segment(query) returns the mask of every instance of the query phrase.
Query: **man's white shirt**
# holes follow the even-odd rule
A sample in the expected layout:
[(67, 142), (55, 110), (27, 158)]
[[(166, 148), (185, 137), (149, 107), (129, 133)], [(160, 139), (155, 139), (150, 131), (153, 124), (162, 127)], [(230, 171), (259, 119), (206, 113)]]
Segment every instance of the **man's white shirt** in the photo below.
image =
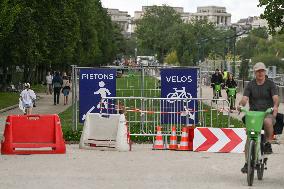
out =
[(33, 90), (29, 89), (28, 90), (26, 89), (22, 91), (20, 95), (22, 99), (23, 104), (27, 104), (31, 106), (33, 104), (33, 100), (37, 99), (36, 98), (36, 96)]
[(52, 84), (52, 79), (53, 79), (52, 75), (47, 75), (46, 78), (46, 83), (48, 84)]

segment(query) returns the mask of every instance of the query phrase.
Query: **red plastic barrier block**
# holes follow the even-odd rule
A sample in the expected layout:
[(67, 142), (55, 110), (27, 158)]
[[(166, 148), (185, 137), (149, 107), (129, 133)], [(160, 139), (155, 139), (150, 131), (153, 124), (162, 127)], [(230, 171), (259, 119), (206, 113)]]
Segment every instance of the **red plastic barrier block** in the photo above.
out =
[(194, 132), (194, 126), (189, 126), (188, 129), (188, 144), (189, 150), (193, 151), (191, 150), (193, 150), (193, 146)]
[(4, 138), (1, 142), (1, 154), (62, 154), (66, 153), (66, 148), (59, 117), (55, 114), (50, 115), (12, 115), (8, 116), (6, 120), (6, 124), (4, 132)]

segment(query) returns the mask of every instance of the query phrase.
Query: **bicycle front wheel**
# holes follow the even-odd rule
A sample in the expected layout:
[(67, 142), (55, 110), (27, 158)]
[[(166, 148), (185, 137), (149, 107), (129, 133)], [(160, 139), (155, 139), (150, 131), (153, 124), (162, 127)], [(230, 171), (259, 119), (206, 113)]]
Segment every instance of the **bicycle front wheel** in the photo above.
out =
[(264, 171), (265, 161), (263, 157), (264, 155), (264, 135), (261, 135), (260, 151), (261, 155), (262, 158), (261, 158), (257, 167), (257, 176), (258, 180), (262, 180), (263, 179), (263, 175)]
[(248, 186), (252, 186), (254, 178), (254, 174), (255, 160), (255, 141), (253, 140), (251, 140), (249, 144), (249, 148), (247, 160), (248, 164), (247, 178)]

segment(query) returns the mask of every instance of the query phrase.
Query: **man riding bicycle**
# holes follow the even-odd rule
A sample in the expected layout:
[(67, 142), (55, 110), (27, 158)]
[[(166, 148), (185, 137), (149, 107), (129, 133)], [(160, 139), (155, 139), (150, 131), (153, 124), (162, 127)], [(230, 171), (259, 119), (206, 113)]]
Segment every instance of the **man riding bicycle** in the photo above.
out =
[[(242, 98), (238, 105), (245, 106), (249, 99), (249, 106), (251, 111), (267, 111), (265, 110), (273, 106), (273, 115), (269, 114), (265, 117), (263, 125), (264, 125), (265, 135), (266, 142), (264, 148), (264, 154), (271, 154), (272, 152), (271, 143), (273, 139), (273, 126), (276, 121), (276, 116), (278, 112), (278, 107), (279, 103), (278, 96), (278, 92), (276, 86), (272, 80), (266, 79), (266, 68), (263, 62), (259, 62), (254, 65), (253, 70), (254, 68), (255, 79), (249, 82), (245, 90)], [(244, 173), (247, 173), (247, 159), (244, 167), (240, 170)], [(248, 145), (248, 141), (247, 139), (245, 150), (245, 157), (247, 157)], [(237, 108), (240, 110), (240, 107)]]
[[(221, 72), (220, 74), (219, 69), (216, 69), (214, 74), (212, 75), (211, 80), (211, 86), (213, 89), (213, 96), (215, 96), (215, 86), (217, 83), (217, 85), (222, 83), (223, 82), (223, 78)], [(221, 93), (221, 89), (219, 92), (219, 96), (222, 97)]]

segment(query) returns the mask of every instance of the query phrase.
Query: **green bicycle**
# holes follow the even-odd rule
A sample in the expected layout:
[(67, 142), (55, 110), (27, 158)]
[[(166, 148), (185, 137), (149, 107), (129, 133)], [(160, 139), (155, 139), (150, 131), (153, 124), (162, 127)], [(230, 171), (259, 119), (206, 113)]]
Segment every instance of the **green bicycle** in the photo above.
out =
[(235, 108), (235, 102), (236, 88), (227, 88), (228, 94), (228, 100), (230, 104), (230, 108), (231, 110)]
[(247, 162), (248, 166), (247, 173), (247, 180), (248, 186), (252, 186), (253, 185), (254, 175), (254, 171), (256, 168), (257, 172), (257, 176), (258, 180), (262, 180), (263, 178), (264, 169), (266, 169), (267, 159), (268, 158), (264, 156), (264, 142), (265, 144), (264, 132), (262, 132), (262, 128), (264, 119), (266, 115), (272, 112), (274, 110), (271, 108), (267, 109), (265, 112), (257, 111), (249, 111), (241, 106), (241, 112), (243, 112), (246, 114), (245, 119), (246, 131), (247, 135), (247, 139), (249, 142), (249, 147), (247, 155)]
[[(221, 84), (213, 83), (212, 82), (214, 89), (214, 94), (213, 99), (219, 99), (220, 95), (219, 97), (219, 94), (221, 90)], [(217, 101), (216, 102), (217, 104)]]

